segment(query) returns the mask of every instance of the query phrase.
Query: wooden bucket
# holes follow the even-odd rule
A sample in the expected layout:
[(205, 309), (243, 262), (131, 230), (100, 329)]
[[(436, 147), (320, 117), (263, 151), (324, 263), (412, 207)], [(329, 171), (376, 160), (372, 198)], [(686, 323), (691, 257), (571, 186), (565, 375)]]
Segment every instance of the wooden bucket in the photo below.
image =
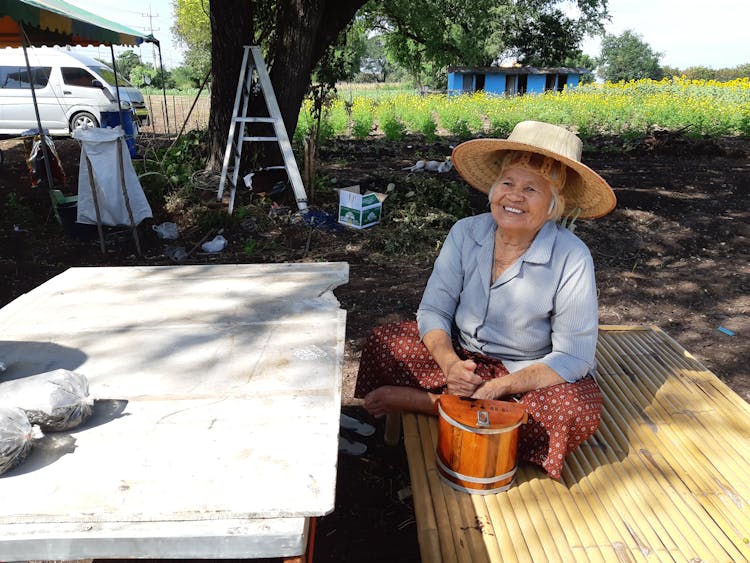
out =
[(513, 483), (517, 465), (517, 450), (520, 425), (527, 421), (527, 414), (524, 406), (514, 402), (465, 398), (452, 395), (442, 395), (438, 401), (439, 423), (436, 463), (441, 480), (457, 490), (478, 494), (491, 494), (507, 490)]

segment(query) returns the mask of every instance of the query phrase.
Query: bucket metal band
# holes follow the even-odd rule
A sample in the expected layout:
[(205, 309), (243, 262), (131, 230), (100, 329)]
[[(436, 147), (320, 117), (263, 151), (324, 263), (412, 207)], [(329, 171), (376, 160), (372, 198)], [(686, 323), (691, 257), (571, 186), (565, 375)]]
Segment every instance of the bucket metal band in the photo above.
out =
[(513, 469), (503, 474), (490, 477), (474, 477), (465, 475), (454, 471), (445, 465), (438, 455), (436, 455), (436, 461), (439, 468), (447, 474), (463, 481), (479, 484), (492, 484), (498, 481), (513, 477), (517, 469), (517, 465), (513, 467)]
[(462, 486), (445, 477), (442, 473), (437, 473), (441, 481), (455, 490), (462, 492), (479, 495), (487, 495), (494, 494), (506, 491), (513, 485), (513, 481), (512, 481), (505, 485), (490, 489), (473, 489)]
[[(440, 417), (451, 425), (465, 431), (476, 434), (499, 434), (511, 431), (519, 427), (523, 421), (519, 421), (511, 426), (500, 428), (477, 428), (463, 424), (455, 420), (446, 413), (445, 413), (438, 400), (438, 410)], [(483, 413), (487, 411), (479, 411)]]

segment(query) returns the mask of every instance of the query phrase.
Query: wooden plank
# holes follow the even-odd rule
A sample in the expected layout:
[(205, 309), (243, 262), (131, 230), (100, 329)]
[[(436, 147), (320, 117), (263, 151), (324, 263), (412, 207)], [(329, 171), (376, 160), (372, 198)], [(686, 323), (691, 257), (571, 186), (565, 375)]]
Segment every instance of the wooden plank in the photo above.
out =
[[(597, 353), (604, 404), (601, 429), (566, 460), (561, 481), (550, 480), (540, 469), (522, 464), (517, 474), (517, 483), (504, 493), (485, 496), (462, 494), (442, 484), (430, 483), (430, 495), (443, 496), (451, 529), (449, 534), (440, 526), (440, 534), (452, 536), (460, 562), (467, 559), (459, 547), (468, 544), (475, 557), (482, 556), (463, 529), (473, 520), (483, 533), (484, 553), (492, 561), (664, 561), (687, 560), (724, 561), (750, 560), (750, 518), (748, 514), (750, 461), (750, 411), (747, 404), (658, 328), (652, 327), (601, 327)], [(417, 416), (426, 472), (434, 461), (424, 454), (434, 448), (438, 425), (432, 417)], [(473, 516), (461, 500), (461, 496), (473, 499)]]
[(422, 440), (420, 435), (416, 416), (412, 414), (404, 414), (403, 419), (404, 442), (407, 455), (414, 504), (421, 558), (424, 563), (439, 563), (443, 561), (435, 514), (432, 504), (432, 499), (427, 479), (427, 469), (422, 452)]
[[(663, 477), (668, 480), (666, 487), (671, 491), (679, 491), (689, 503), (690, 510), (679, 511), (680, 520), (689, 519), (692, 523), (692, 531), (687, 534), (696, 543), (700, 537), (709, 542), (715, 538), (701, 533), (707, 510), (711, 513), (711, 518), (719, 523), (724, 530), (736, 536), (733, 541), (721, 534), (715, 539), (724, 540), (725, 549), (733, 550), (733, 544), (740, 540), (741, 529), (747, 530), (747, 515), (737, 511), (737, 498), (736, 487), (740, 487), (745, 480), (742, 476), (748, 469), (746, 454), (739, 460), (732, 455), (721, 455), (727, 445), (725, 439), (710, 433), (696, 441), (690, 439), (692, 424), (685, 427), (670, 428), (673, 418), (661, 408), (655, 397), (650, 400), (648, 396), (637, 396), (637, 387), (631, 386), (625, 391), (630, 391), (628, 404), (641, 402), (642, 415), (648, 416), (651, 430), (641, 435), (646, 444), (645, 459), (656, 477)], [(630, 360), (622, 356), (623, 350), (615, 348), (615, 354), (642, 378), (646, 377), (645, 373)], [(745, 467), (745, 471), (732, 469), (733, 479), (728, 479), (716, 465), (736, 466), (739, 462)], [(706, 457), (704, 450), (713, 448), (710, 444), (725, 444), (720, 450), (715, 450), (713, 459)], [(605, 342), (601, 347), (606, 354), (609, 349), (609, 343)], [(653, 437), (655, 428), (659, 434), (659, 438)], [(664, 389), (660, 389), (659, 394), (668, 393)], [(610, 393), (616, 393), (617, 389), (610, 389)], [(736, 522), (742, 523), (738, 530)], [(635, 412), (630, 416), (639, 416)]]
[[(665, 528), (659, 540), (670, 550), (677, 545), (689, 545), (674, 518), (663, 519), (658, 517), (673, 508), (674, 500), (670, 495), (671, 487), (664, 480), (661, 470), (654, 472), (654, 465), (647, 460), (651, 460), (657, 463), (666, 464), (652, 445), (639, 439), (641, 427), (646, 437), (652, 430), (651, 423), (641, 420), (639, 408), (630, 410), (636, 399), (626, 396), (621, 399), (616, 389), (611, 388), (609, 379), (601, 378), (607, 413), (611, 415), (611, 423), (603, 426), (599, 433), (607, 435), (626, 431), (630, 442), (630, 450), (621, 462), (627, 483), (637, 483), (632, 489), (645, 493), (643, 499), (655, 514), (658, 520)], [(639, 425), (637, 431), (630, 431), (633, 424)], [(606, 361), (602, 360), (602, 368), (608, 367)]]
[(441, 494), (445, 500), (446, 513), (440, 516), (441, 520), (441, 528), (448, 526), (452, 533), (455, 556), (459, 563), (481, 563), (487, 560), (486, 555), (477, 560), (482, 554), (476, 552), (477, 540), (471, 536), (476, 532), (471, 516), (473, 514), (471, 499), (468, 495), (455, 490), (441, 481), (436, 466), (437, 426), (434, 419), (421, 416), (419, 420), (421, 434), (423, 438), (423, 453), (427, 465), (431, 492), (439, 498)]
[[(692, 556), (697, 553), (711, 558), (710, 554), (722, 551), (713, 535), (703, 533), (705, 512), (698, 499), (693, 494), (694, 487), (687, 486), (701, 472), (686, 453), (674, 447), (664, 429), (655, 423), (648, 415), (653, 413), (646, 402), (648, 398), (637, 395), (633, 386), (614, 386), (614, 382), (606, 378), (602, 378), (603, 393), (611, 397), (622, 397), (618, 407), (620, 424), (632, 432), (630, 439), (634, 450), (629, 459), (638, 461), (638, 470), (643, 472), (649, 482), (655, 485), (650, 489), (657, 499), (661, 498), (665, 513), (670, 515), (663, 523), (672, 526), (671, 534), (682, 547), (683, 553), (688, 553), (687, 548), (692, 550)], [(697, 471), (686, 471), (685, 467), (694, 466)], [(710, 543), (712, 547), (706, 547), (706, 542)], [(606, 351), (606, 343), (601, 347)]]

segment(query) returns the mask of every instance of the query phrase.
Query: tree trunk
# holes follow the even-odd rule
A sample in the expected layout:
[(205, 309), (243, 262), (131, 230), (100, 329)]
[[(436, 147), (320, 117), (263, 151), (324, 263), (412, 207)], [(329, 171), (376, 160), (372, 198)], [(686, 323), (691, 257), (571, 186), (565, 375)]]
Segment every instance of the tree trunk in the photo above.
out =
[(209, 122), (208, 126), (209, 140), (209, 158), (206, 168), (216, 172), (220, 171), (222, 165), (237, 87), (237, 82), (243, 54), (242, 47), (253, 42), (253, 21), (249, 0), (210, 0), (210, 6), (212, 77), (212, 83)]
[[(352, 19), (365, 0), (277, 0), (277, 13), (275, 33), (276, 41), (271, 48), (273, 64), (269, 71), (271, 80), (288, 135), (292, 137), (295, 131), (301, 105), (309, 86), (312, 71), (327, 49)], [(212, 74), (211, 111), (209, 119), (209, 161), (206, 168), (216, 171), (221, 169), (236, 91), (243, 45), (251, 44), (254, 36), (252, 2), (245, 0), (212, 0), (210, 6), (212, 41)]]
[(358, 9), (364, 4), (366, 0), (281, 0), (276, 26), (278, 41), (275, 48), (274, 64), (269, 76), (277, 92), (283, 91), (283, 96), (278, 96), (279, 105), (285, 125), (290, 136), (295, 132), (300, 108), (309, 87), (312, 72), (328, 47), (335, 42), (341, 32), (352, 20)]

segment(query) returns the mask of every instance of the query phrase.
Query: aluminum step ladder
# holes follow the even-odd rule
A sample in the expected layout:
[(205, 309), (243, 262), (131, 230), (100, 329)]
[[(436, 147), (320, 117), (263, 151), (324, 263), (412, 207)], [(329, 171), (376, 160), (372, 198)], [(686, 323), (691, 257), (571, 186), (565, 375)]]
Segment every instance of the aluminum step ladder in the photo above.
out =
[[(302, 212), (307, 211), (307, 197), (291, 145), (259, 46), (244, 46), (242, 60), (232, 117), (228, 133), (225, 153), (217, 196), (218, 201), (222, 200), (228, 183), (229, 193), (228, 213), (232, 215), (239, 178), (243, 145), (248, 142), (277, 142), (282, 155), (286, 172), (293, 189), (298, 209)], [(253, 90), (258, 88), (262, 91), (269, 115), (265, 117), (247, 116), (250, 100)], [(274, 131), (274, 136), (248, 135), (248, 123), (272, 124)]]

